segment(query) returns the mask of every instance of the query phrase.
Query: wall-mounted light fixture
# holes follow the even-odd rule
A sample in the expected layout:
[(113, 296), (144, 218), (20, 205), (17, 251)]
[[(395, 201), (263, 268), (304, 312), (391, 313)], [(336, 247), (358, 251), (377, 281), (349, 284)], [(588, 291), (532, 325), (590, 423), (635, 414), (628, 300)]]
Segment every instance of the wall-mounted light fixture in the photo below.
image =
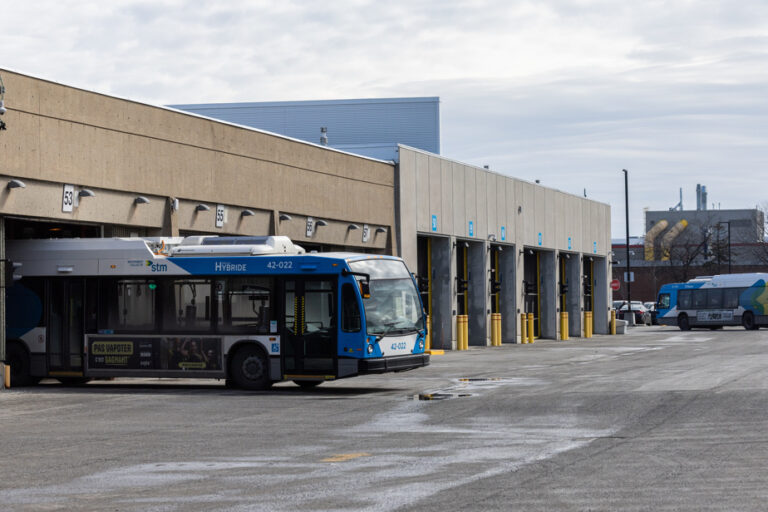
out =
[(204, 204), (201, 203), (196, 206), (195, 209), (196, 212), (200, 212), (205, 211), (205, 212), (210, 211), (210, 207), (208, 205)]
[(522, 206), (518, 206), (518, 209), (517, 210), (518, 214), (521, 214), (522, 210)]
[(241, 217), (245, 217), (254, 216), (255, 214), (252, 210), (246, 209), (244, 209), (241, 213)]
[(316, 227), (325, 226), (329, 225), (328, 224), (327, 221), (320, 219), (315, 222)]
[(520, 254), (524, 254), (526, 253), (533, 256), (534, 252), (532, 249), (526, 249), (524, 248), (520, 250)]
[(279, 220), (282, 221), (288, 221), (292, 220), (292, 218), (289, 214), (285, 213), (281, 213), (279, 216)]
[(92, 190), (88, 189), (81, 189), (78, 194), (78, 197), (82, 198), (85, 197), (95, 197), (95, 193)]
[(495, 234), (489, 234), (488, 236), (488, 240), (492, 242), (496, 242), (497, 239)]
[(8, 183), (6, 188), (8, 189), (21, 188), (25, 188), (26, 186), (24, 182), (20, 180), (16, 179), (11, 179)]
[(139, 196), (134, 199), (134, 204), (148, 204), (151, 202), (150, 201), (147, 197), (143, 196)]
[(377, 227), (375, 231), (377, 233), (386, 233), (387, 231), (387, 229), (383, 227)]
[(359, 229), (359, 226), (356, 224), (353, 223), (348, 225), (348, 230), (355, 230)]

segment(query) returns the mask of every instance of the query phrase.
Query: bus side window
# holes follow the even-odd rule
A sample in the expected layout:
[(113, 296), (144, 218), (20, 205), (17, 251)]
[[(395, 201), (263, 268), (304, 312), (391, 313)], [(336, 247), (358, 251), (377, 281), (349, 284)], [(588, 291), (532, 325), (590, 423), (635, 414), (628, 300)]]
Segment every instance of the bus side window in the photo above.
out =
[(692, 302), (691, 291), (693, 290), (680, 290), (678, 293), (678, 310), (684, 310), (691, 309)]
[(217, 282), (217, 289), (222, 288), (218, 293), (219, 297), (219, 315), (220, 329), (225, 331), (229, 330), (265, 333), (270, 333), (270, 321), (275, 320), (273, 303), (274, 279), (268, 277), (253, 276), (249, 277), (233, 277)]
[(734, 309), (738, 307), (739, 297), (739, 290), (735, 288), (723, 289), (723, 308), (730, 309)]
[(151, 330), (155, 329), (156, 286), (154, 280), (136, 279), (109, 280), (103, 281), (100, 304), (102, 308), (102, 321), (106, 329), (119, 331), (144, 330)]
[(707, 292), (707, 308), (721, 308), (723, 301), (723, 289), (708, 289)]
[(670, 294), (666, 293), (662, 294), (660, 294), (658, 303), (659, 307), (659, 309), (669, 309), (670, 305)]
[(693, 309), (702, 309), (706, 307), (707, 301), (707, 289), (697, 289), (693, 291)]
[[(209, 330), (211, 326), (211, 302), (213, 298), (211, 294), (211, 281), (204, 279), (179, 279), (171, 281), (165, 292), (171, 296), (166, 297), (167, 302), (163, 317), (163, 327), (166, 331), (189, 330)], [(170, 310), (169, 304), (174, 304), (174, 310)]]
[(342, 285), (342, 300), (341, 311), (342, 317), (341, 321), (342, 327), (342, 331), (347, 332), (358, 332), (361, 328), (361, 318), (354, 286), (348, 282)]

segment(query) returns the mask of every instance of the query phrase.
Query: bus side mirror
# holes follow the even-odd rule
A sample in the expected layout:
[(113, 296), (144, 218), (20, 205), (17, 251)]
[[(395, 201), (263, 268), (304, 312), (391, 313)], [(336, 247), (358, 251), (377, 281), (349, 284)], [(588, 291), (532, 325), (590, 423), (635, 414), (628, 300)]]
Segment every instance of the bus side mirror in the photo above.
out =
[(359, 282), (360, 286), (360, 289), (361, 295), (363, 299), (369, 299), (371, 295), (370, 294), (370, 286), (369, 282), (365, 281), (361, 281)]

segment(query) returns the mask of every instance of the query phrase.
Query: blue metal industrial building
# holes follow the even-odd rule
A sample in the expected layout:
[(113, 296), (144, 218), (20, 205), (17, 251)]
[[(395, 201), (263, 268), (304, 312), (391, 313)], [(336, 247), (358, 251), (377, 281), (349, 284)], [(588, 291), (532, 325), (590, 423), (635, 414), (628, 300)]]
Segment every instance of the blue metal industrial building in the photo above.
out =
[[(440, 155), (439, 97), (416, 97), (412, 98), (391, 98), (281, 102), (257, 102), (171, 105), (170, 107), (208, 117), (255, 128), (297, 139), (327, 145), (333, 148), (382, 160), (398, 161), (397, 145), (401, 144)], [(321, 128), (326, 128), (326, 132), (321, 133)]]

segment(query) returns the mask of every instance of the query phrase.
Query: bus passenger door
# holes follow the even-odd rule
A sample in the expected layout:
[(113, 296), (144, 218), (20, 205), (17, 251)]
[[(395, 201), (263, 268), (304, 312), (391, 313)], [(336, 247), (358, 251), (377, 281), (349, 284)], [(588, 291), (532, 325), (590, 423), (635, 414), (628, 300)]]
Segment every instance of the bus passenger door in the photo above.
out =
[(284, 370), (288, 379), (290, 375), (336, 377), (337, 345), (335, 299), (335, 279), (318, 279), (292, 278), (285, 281), (284, 292), (284, 320), (282, 330), (282, 349), (284, 360)]
[(84, 294), (85, 288), (83, 279), (51, 279), (49, 285), (47, 344), (48, 365), (49, 373), (53, 376), (73, 377), (82, 376), (83, 368), (84, 318)]

